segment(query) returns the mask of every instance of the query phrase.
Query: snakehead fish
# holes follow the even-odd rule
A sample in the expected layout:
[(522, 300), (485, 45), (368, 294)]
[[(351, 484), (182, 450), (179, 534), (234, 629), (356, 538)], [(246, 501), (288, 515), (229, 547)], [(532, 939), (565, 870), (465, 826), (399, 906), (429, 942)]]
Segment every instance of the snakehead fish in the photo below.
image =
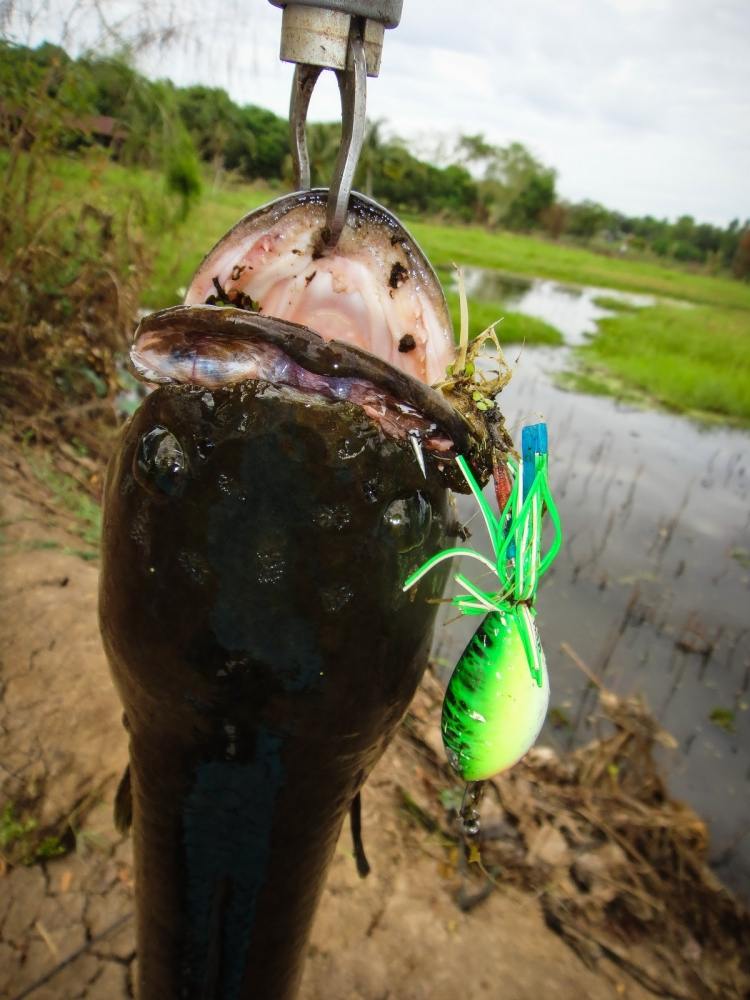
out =
[(326, 191), (288, 196), (246, 217), (209, 252), (188, 289), (185, 305), (151, 314), (138, 327), (130, 357), (138, 376), (156, 386), (126, 426), (110, 462), (105, 497), (100, 613), (104, 644), (123, 705), (130, 744), (130, 769), (117, 796), (121, 821), (133, 823), (140, 1000), (285, 1000), (296, 995), (306, 940), (341, 824), (371, 769), (395, 732), (424, 671), (443, 574), (435, 573), (404, 594), (401, 582), (452, 534), (447, 487), (464, 488), (453, 458), (462, 453), (484, 481), (492, 464), (486, 426), (430, 385), (440, 379), (454, 355), (450, 322), (440, 285), (418, 247), (393, 217), (369, 200), (352, 196), (347, 227), (333, 250), (323, 243)]

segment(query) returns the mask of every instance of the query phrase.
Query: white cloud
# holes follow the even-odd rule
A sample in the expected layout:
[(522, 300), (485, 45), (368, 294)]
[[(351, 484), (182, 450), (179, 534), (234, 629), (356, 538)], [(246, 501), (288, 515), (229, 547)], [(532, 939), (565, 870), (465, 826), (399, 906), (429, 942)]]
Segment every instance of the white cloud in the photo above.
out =
[[(684, 212), (724, 224), (735, 216), (750, 217), (750, 4), (745, 0), (527, 0), (522, 4), (497, 5), (496, 0), (472, 0), (461, 5), (445, 0), (405, 0), (401, 26), (386, 35), (381, 76), (369, 85), (369, 114), (388, 120), (391, 129), (405, 137), (482, 131), (496, 143), (519, 139), (559, 171), (560, 192), (575, 199), (589, 197), (628, 212), (675, 216)], [(261, 104), (285, 115), (292, 70), (277, 61), (281, 13), (264, 0), (185, 1), (175, 10), (198, 26), (181, 48), (144, 57), (143, 65), (151, 74), (171, 76), (177, 83), (204, 82), (224, 87), (240, 102)], [(338, 116), (338, 92), (332, 79), (320, 83), (311, 107), (311, 117), (329, 120)], [(54, 38), (58, 15), (48, 7), (46, 34)]]

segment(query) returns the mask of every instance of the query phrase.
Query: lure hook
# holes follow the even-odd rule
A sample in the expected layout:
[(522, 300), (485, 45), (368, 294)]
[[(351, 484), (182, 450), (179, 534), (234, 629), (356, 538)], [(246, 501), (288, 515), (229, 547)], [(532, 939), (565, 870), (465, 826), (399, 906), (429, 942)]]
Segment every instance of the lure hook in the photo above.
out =
[[(336, 244), (345, 225), (354, 176), (363, 144), (366, 126), (366, 88), (367, 68), (363, 36), (364, 20), (353, 17), (347, 45), (346, 67), (342, 70), (334, 69), (340, 92), (342, 115), (342, 130), (341, 141), (328, 195), (324, 240), (330, 247)], [(297, 64), (293, 79), (290, 108), (291, 143), (295, 180), (298, 190), (308, 190), (311, 185), (310, 164), (306, 133), (306, 122), (310, 99), (323, 67), (306, 64)]]

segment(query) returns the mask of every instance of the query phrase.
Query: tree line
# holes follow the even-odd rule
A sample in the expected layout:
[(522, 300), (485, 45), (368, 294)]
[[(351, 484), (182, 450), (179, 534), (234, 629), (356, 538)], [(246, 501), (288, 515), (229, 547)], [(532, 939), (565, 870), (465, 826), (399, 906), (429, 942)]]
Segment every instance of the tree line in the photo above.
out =
[[(36, 49), (0, 42), (0, 140), (6, 142), (29, 124), (26, 108), (31, 94), (41, 99), (49, 114), (34, 114), (34, 128), (57, 128), (56, 145), (72, 152), (93, 144), (107, 145), (119, 162), (163, 168), (169, 187), (183, 198), (186, 207), (199, 192), (206, 165), (216, 176), (228, 172), (245, 179), (292, 183), (288, 122), (268, 110), (252, 105), (238, 106), (223, 89), (204, 86), (177, 87), (168, 80), (149, 81), (122, 58), (85, 55), (73, 60), (62, 48), (45, 43)], [(400, 214), (435, 217), (522, 232), (537, 232), (615, 254), (648, 254), (750, 279), (750, 221), (733, 220), (726, 228), (696, 221), (690, 214), (673, 221), (649, 216), (629, 216), (588, 200), (573, 204), (558, 197), (556, 170), (542, 163), (523, 144), (493, 145), (482, 135), (462, 135), (437, 165), (413, 154), (406, 140), (385, 134), (383, 122), (369, 122), (354, 186)], [(308, 134), (314, 184), (325, 185), (331, 177), (341, 134), (337, 123), (311, 123)]]

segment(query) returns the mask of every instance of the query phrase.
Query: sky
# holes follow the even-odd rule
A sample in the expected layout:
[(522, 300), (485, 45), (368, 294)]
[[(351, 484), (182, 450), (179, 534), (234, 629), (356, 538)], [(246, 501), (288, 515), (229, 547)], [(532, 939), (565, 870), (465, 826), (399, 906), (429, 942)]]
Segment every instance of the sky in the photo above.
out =
[[(750, 0), (470, 0), (461, 4), (445, 0), (405, 0), (400, 26), (386, 33), (380, 77), (368, 80), (368, 116), (386, 121), (386, 131), (404, 137), (423, 155), (450, 145), (458, 134), (481, 133), (496, 145), (520, 140), (543, 162), (557, 169), (559, 195), (570, 200), (591, 199), (629, 214), (675, 217), (684, 214), (721, 225), (750, 217)], [(138, 56), (139, 67), (152, 77), (167, 76), (179, 84), (202, 83), (225, 88), (238, 103), (253, 103), (287, 115), (292, 67), (277, 60), (282, 12), (264, 0), (183, 0), (171, 7), (158, 0), (134, 13), (136, 0), (100, 0), (109, 20), (127, 35), (140, 23), (177, 22), (184, 30), (171, 46), (145, 48)], [(5, 26), (17, 40), (35, 43), (45, 37), (78, 50), (96, 37), (93, 9), (83, 0), (56, 8), (57, 0), (42, 0), (30, 19), (16, 6)], [(310, 120), (332, 120), (339, 116), (339, 95), (332, 73), (325, 73), (317, 86), (310, 109)], [(0, 21), (10, 8), (9, 0), (0, 0)], [(62, 37), (65, 18), (71, 31)]]

